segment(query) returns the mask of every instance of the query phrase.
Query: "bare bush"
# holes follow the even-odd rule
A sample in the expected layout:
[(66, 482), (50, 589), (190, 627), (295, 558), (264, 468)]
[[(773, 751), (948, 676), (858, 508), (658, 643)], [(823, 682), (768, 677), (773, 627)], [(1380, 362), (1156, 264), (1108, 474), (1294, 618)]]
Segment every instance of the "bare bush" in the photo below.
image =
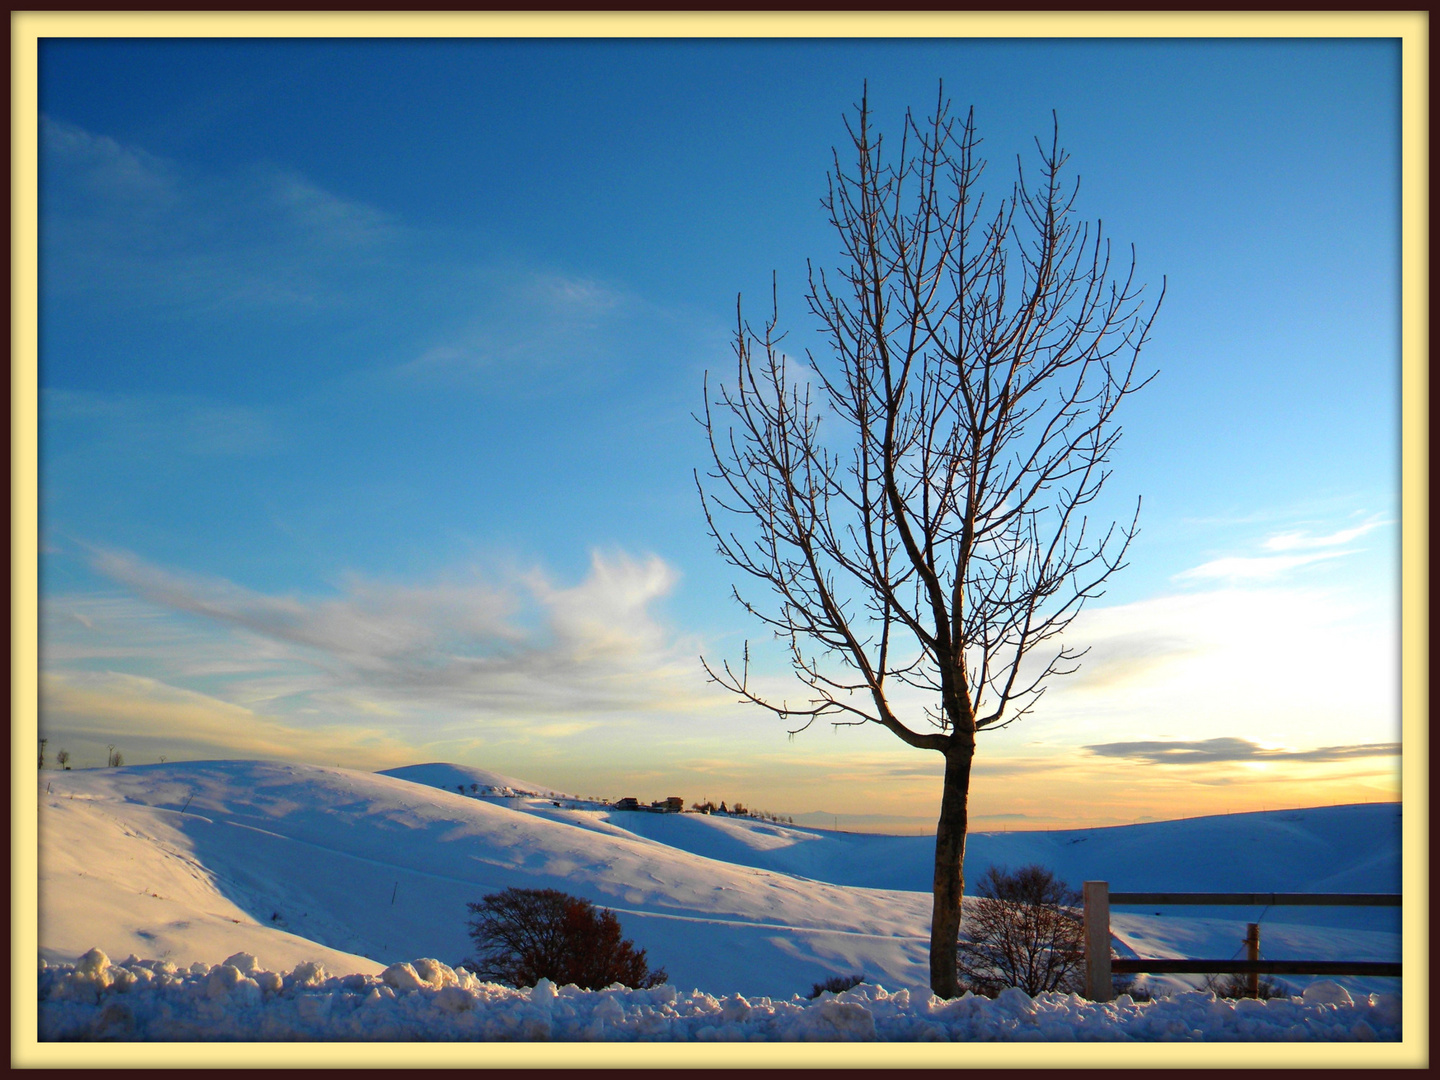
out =
[(812, 1000), (818, 998), (822, 993), (829, 992), (839, 994), (851, 989), (865, 982), (863, 974), (835, 976), (822, 982), (813, 984), (812, 989), (807, 997)]
[(510, 888), (467, 905), (472, 914), (469, 932), (477, 947), (477, 958), (465, 964), (481, 978), (517, 987), (532, 986), (544, 977), (560, 985), (573, 984), (592, 991), (617, 983), (634, 988), (647, 988), (666, 982), (665, 970), (649, 971), (645, 949), (635, 950), (632, 941), (622, 939), (620, 923), (614, 914), (585, 900), (553, 889)]
[(977, 896), (966, 905), (965, 927), (969, 934), (959, 942), (957, 966), (961, 988), (992, 997), (1008, 987), (1017, 987), (1032, 996), (1046, 991), (1081, 992), (1083, 981), (1084, 954), (1083, 921), (1073, 909), (1082, 897), (1044, 867), (1032, 864), (1010, 873), (1006, 868), (992, 866), (981, 880)]

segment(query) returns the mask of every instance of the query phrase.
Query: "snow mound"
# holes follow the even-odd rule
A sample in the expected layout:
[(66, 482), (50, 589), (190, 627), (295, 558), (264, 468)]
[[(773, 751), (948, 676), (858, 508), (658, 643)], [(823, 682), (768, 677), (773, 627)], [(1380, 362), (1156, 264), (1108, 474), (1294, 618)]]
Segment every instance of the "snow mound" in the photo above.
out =
[(1390, 995), (1320, 1002), (1301, 998), (1229, 1001), (1201, 991), (1138, 1004), (1127, 996), (1103, 1005), (1052, 992), (1032, 998), (1012, 987), (993, 1001), (969, 995), (951, 1000), (864, 984), (839, 996), (825, 992), (816, 1000), (682, 993), (669, 984), (638, 991), (617, 986), (592, 992), (543, 980), (534, 988), (516, 989), (488, 983), (429, 958), (393, 965), (380, 976), (325, 977), (318, 963), (301, 964), (289, 975), (262, 970), (252, 956), (243, 958), (248, 972), (230, 963), (179, 969), (172, 962), (129, 958), (116, 967), (97, 949), (80, 965), (41, 966), (38, 981), (40, 1040), (259, 1041), (295, 1040), (444, 1041), (463, 1040), (760, 1041), (1398, 1041), (1401, 1037), (1400, 998)]

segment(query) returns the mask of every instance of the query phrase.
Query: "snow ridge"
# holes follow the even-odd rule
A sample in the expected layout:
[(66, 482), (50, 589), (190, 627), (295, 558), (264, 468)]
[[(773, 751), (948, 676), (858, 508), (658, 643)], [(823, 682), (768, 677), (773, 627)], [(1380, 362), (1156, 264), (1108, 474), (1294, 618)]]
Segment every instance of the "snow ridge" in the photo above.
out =
[(420, 1041), (491, 1040), (576, 1041), (1398, 1041), (1401, 1036), (1401, 1002), (1395, 995), (1372, 994), (1356, 1000), (1334, 982), (1313, 983), (1302, 998), (1229, 1001), (1204, 991), (1137, 1003), (1127, 995), (1104, 1005), (1052, 992), (1033, 998), (1013, 987), (992, 1000), (968, 995), (951, 1001), (865, 984), (839, 995), (825, 993), (815, 1000), (681, 993), (672, 984), (639, 991), (618, 986), (591, 992), (542, 980), (533, 988), (515, 989), (485, 982), (430, 958), (391, 965), (379, 976), (328, 977), (320, 963), (306, 962), (286, 975), (264, 970), (253, 955), (240, 953), (213, 967), (198, 962), (183, 970), (172, 963), (129, 957), (116, 967), (96, 948), (74, 965), (39, 966), (41, 1040)]

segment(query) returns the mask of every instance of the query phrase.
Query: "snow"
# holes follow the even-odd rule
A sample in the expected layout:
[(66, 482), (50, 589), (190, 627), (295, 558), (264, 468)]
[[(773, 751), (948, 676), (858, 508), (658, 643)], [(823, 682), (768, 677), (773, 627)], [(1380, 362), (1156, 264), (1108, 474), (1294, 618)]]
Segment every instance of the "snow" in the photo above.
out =
[(536, 987), (517, 990), (486, 982), (430, 958), (392, 965), (380, 975), (327, 976), (316, 964), (304, 964), (287, 974), (267, 971), (246, 954), (211, 967), (129, 958), (114, 967), (95, 949), (78, 965), (42, 966), (39, 975), (41, 1040), (286, 1040), (427, 1041), (474, 1040), (728, 1042), (753, 1041), (1169, 1041), (1192, 1042), (1396, 1041), (1401, 1037), (1399, 997), (1377, 993), (1355, 1001), (1335, 982), (1314, 985), (1303, 998), (1227, 1001), (1207, 992), (1191, 992), (1160, 1000), (1136, 1003), (1127, 995), (1104, 1005), (1053, 992), (1032, 998), (1012, 987), (992, 1001), (970, 995), (953, 1000), (865, 984), (839, 995), (824, 993), (816, 1001), (678, 991), (672, 984), (641, 991), (616, 987), (591, 992), (542, 980)]
[[(623, 812), (486, 770), (434, 763), (380, 773), (234, 760), (47, 773), (39, 798), (41, 1026), (55, 1038), (381, 1038), (352, 1031), (389, 1031), (391, 1038), (720, 1039), (1145, 1039), (1398, 1038), (1397, 979), (1284, 980), (1308, 998), (1238, 1005), (1187, 993), (1164, 1001), (1094, 1005), (1067, 998), (932, 1001), (928, 990), (929, 840), (849, 834), (715, 815)], [(1113, 890), (1399, 892), (1399, 806), (1378, 804), (1047, 833), (976, 834), (965, 865), (970, 880), (992, 863), (1042, 862), (1071, 883), (1107, 878)], [(543, 992), (483, 986), (452, 967), (470, 955), (466, 903), (509, 886), (560, 888), (610, 908), (671, 983), (655, 990), (586, 992), (561, 987), (547, 1007)], [(1261, 920), (1264, 956), (1396, 960), (1401, 947), (1394, 909), (1117, 909), (1112, 920), (1118, 949), (1129, 956), (1235, 956), (1247, 921)], [(838, 999), (799, 1000), (817, 982), (860, 971), (868, 982)], [(1185, 976), (1149, 978), (1151, 989), (1185, 990)], [(130, 960), (97, 974), (100, 953)], [(459, 794), (473, 783), (492, 796)]]

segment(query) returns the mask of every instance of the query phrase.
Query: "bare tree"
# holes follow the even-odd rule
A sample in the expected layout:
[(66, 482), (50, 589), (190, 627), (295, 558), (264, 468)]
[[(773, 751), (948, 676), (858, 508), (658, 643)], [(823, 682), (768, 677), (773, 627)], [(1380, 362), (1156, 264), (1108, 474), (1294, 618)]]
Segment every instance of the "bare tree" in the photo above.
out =
[(56, 761), (62, 768), (62, 770), (70, 768), (69, 763), (70, 759), (70, 755), (68, 750), (62, 748), (56, 755)]
[(1051, 676), (1074, 672), (1081, 651), (1057, 640), (1083, 605), (1121, 565), (1139, 519), (1097, 527), (1086, 515), (1109, 475), (1118, 405), (1148, 381), (1136, 366), (1160, 302), (1145, 310), (1133, 260), (1112, 275), (1109, 240), (1073, 215), (1078, 186), (1065, 183), (1057, 127), (1048, 147), (1037, 139), (1038, 177), (1020, 171), (1010, 194), (987, 213), (978, 186), (982, 168), (972, 111), (962, 121), (952, 116), (942, 88), (934, 115), (923, 122), (908, 112), (897, 155), (885, 155), (864, 97), (848, 127), (854, 164), (847, 171), (837, 150), (824, 207), (848, 261), (833, 277), (811, 267), (807, 302), (826, 334), (827, 349), (798, 372), (781, 351), (776, 298), (762, 330), (754, 330), (737, 308), (735, 382), (712, 399), (707, 376), (704, 419), (715, 466), (708, 485), (696, 477), (709, 527), (724, 559), (773, 593), (768, 606), (734, 596), (788, 646), (788, 660), (808, 691), (801, 703), (765, 694), (751, 679), (748, 642), (741, 664), (704, 665), (715, 682), (797, 724), (880, 724), (912, 747), (939, 752), (946, 760), (936, 843), (930, 964), (934, 992), (954, 997), (969, 783), (977, 732), (1006, 726), (1032, 710)]
[(991, 998), (1007, 987), (1017, 987), (1032, 996), (1049, 991), (1080, 992), (1083, 986), (1084, 944), (1083, 922), (1076, 910), (1082, 896), (1041, 866), (1032, 864), (1011, 872), (1002, 867), (989, 867), (965, 915), (966, 936), (959, 945), (959, 973), (962, 987)]

